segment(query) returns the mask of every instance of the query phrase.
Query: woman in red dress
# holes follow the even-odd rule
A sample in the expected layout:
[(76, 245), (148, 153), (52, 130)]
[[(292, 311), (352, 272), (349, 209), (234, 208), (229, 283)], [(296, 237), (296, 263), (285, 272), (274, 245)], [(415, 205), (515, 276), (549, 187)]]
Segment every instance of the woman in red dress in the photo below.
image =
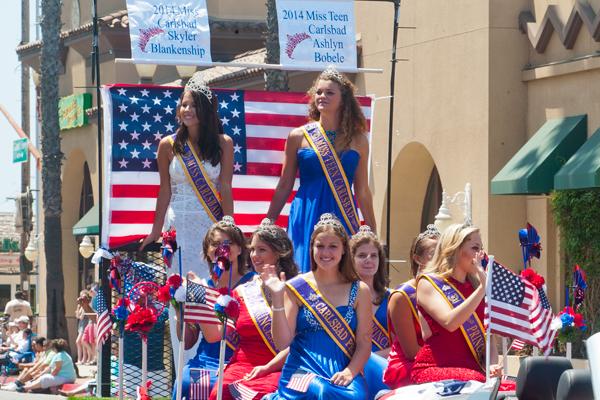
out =
[[(483, 319), (486, 276), (485, 271), (480, 267), (483, 254), (481, 237), (477, 227), (455, 224), (443, 232), (432, 260), (417, 279), (417, 299), (418, 309), (426, 322), (430, 330), (424, 337), (425, 343), (416, 355), (411, 375), (411, 382), (417, 384), (448, 379), (485, 381), (485, 336), (482, 323)], [(493, 364), (490, 369), (491, 376), (501, 376), (502, 372), (500, 365)], [(492, 363), (496, 363), (497, 355), (492, 345)]]
[[(252, 281), (240, 286), (234, 290), (233, 297), (240, 303), (240, 314), (236, 322), (236, 329), (239, 336), (239, 345), (224, 371), (223, 384), (223, 399), (238, 399), (242, 398), (247, 399), (260, 399), (265, 395), (277, 390), (281, 369), (287, 355), (287, 350), (278, 353), (271, 335), (271, 318), (270, 293), (264, 285), (259, 275), (266, 265), (276, 265), (282, 280), (294, 277), (297, 273), (297, 267), (294, 262), (292, 245), (285, 230), (273, 224), (269, 219), (265, 219), (254, 233), (249, 247), (251, 260), (257, 274)], [(205, 332), (208, 341), (220, 340), (220, 329), (211, 329), (211, 333)], [(210, 399), (217, 399), (217, 385), (211, 390)]]
[(413, 278), (396, 288), (390, 296), (388, 310), (388, 321), (390, 321), (390, 335), (392, 339), (392, 344), (388, 359), (388, 366), (384, 372), (383, 382), (393, 389), (410, 384), (410, 377), (414, 358), (423, 343), (416, 302), (416, 277), (420, 274), (427, 263), (432, 259), (440, 234), (439, 230), (433, 225), (428, 225), (426, 230), (415, 237), (411, 246), (409, 258), (411, 262), (411, 274)]

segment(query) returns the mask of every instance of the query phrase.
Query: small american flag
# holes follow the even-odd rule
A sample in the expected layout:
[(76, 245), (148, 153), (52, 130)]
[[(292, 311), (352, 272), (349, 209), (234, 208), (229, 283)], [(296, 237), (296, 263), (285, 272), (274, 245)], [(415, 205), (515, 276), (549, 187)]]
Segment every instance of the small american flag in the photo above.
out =
[(526, 343), (518, 339), (514, 339), (516, 340), (513, 340), (509, 349), (510, 350), (520, 351), (521, 350), (525, 347)]
[[(161, 138), (175, 133), (178, 125), (175, 114), (182, 88), (176, 87), (137, 85), (112, 85), (103, 88), (102, 94), (104, 107), (104, 148), (106, 172), (107, 197), (103, 203), (103, 232), (102, 245), (114, 248), (136, 241), (150, 233), (152, 227), (160, 181), (156, 161), (157, 148)], [(236, 222), (245, 233), (250, 233), (259, 225), (269, 206), (281, 173), (286, 138), (291, 130), (307, 122), (307, 99), (305, 93), (250, 91), (217, 89), (213, 91), (218, 99), (218, 110), (224, 130), (234, 141), (234, 173), (232, 187)], [(280, 226), (286, 226), (290, 203), (298, 186), (297, 179), (293, 190), (277, 221)], [(371, 117), (371, 97), (358, 97), (368, 122)]]
[(303, 393), (306, 393), (311, 383), (317, 376), (315, 373), (298, 370), (291, 376), (289, 381), (286, 387), (293, 390)]
[(489, 317), (490, 331), (503, 336), (511, 337), (540, 348), (544, 355), (548, 355), (552, 347), (555, 333), (550, 327), (553, 316), (551, 308), (545, 308), (539, 292), (533, 284), (494, 261), (491, 267), (491, 295), (489, 299)]
[(106, 304), (106, 300), (104, 295), (104, 291), (102, 287), (99, 287), (97, 293), (97, 333), (96, 342), (97, 346), (103, 345), (107, 338), (110, 337), (112, 322), (110, 314)]
[(189, 400), (205, 400), (209, 399), (210, 393), (210, 371), (205, 369), (191, 368), (190, 371), (190, 379)]
[[(186, 297), (184, 313), (184, 321), (187, 323), (196, 323), (221, 324), (215, 313), (214, 306), (220, 294), (217, 290), (188, 280), (186, 290)], [(235, 323), (231, 320), (227, 320), (228, 328), (235, 329)]]
[(259, 392), (252, 390), (242, 383), (244, 381), (237, 381), (232, 383), (228, 385), (230, 393), (234, 399), (239, 400), (253, 400), (259, 393)]

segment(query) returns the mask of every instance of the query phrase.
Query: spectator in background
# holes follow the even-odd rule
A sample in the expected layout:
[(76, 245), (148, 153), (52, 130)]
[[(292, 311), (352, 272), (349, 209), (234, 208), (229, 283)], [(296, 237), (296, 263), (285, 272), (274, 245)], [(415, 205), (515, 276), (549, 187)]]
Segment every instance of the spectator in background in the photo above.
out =
[(18, 368), (23, 368), (23, 370), (15, 381), (7, 385), (2, 387), (3, 390), (16, 391), (18, 387), (21, 387), (28, 382), (38, 378), (41, 374), (50, 364), (53, 358), (56, 353), (48, 347), (52, 342), (43, 337), (36, 337), (33, 341), (34, 352), (36, 350), (36, 357), (33, 363), (26, 364), (22, 363), (18, 364)]
[(51, 342), (50, 349), (56, 352), (52, 359), (49, 366), (43, 370), (41, 375), (36, 379), (22, 386), (17, 388), (17, 392), (28, 392), (32, 390), (56, 388), (68, 383), (74, 383), (77, 377), (73, 361), (67, 351), (68, 347), (66, 340), (62, 339), (56, 339)]
[(85, 364), (91, 361), (91, 350), (88, 343), (84, 338), (85, 332), (90, 322), (90, 318), (86, 313), (86, 306), (91, 310), (90, 304), (91, 298), (86, 290), (82, 290), (79, 297), (77, 299), (77, 305), (75, 315), (78, 320), (78, 335), (76, 339), (77, 355), (77, 364)]
[(28, 317), (28, 322), (33, 315), (30, 303), (27, 301), (26, 292), (22, 291), (17, 291), (15, 294), (15, 299), (11, 300), (6, 304), (4, 312), (7, 315), (9, 315), (9, 321), (14, 321), (18, 318), (24, 316)]

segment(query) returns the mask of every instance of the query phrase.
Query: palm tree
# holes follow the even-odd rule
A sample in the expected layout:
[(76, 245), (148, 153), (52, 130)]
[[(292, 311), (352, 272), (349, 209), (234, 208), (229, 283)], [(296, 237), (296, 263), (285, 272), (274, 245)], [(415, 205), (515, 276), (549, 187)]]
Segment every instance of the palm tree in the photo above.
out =
[(44, 213), (44, 242), (46, 262), (47, 320), (47, 336), (53, 338), (61, 337), (68, 340), (68, 333), (65, 314), (64, 287), (64, 281), (62, 265), (61, 194), (61, 167), (63, 156), (61, 149), (61, 144), (58, 111), (58, 91), (59, 87), (61, 8), (61, 0), (42, 0), (42, 16), (41, 25), (43, 45), (41, 51), (41, 111), (42, 121), (41, 144), (43, 157), (42, 170), (42, 201)]
[[(276, 0), (267, 0), (267, 21), (266, 44), (266, 62), (269, 64), (278, 64), (280, 61), (280, 52), (278, 30), (278, 22), (276, 8)], [(289, 91), (288, 80), (288, 75), (286, 71), (272, 70), (265, 70), (265, 88), (269, 91)]]

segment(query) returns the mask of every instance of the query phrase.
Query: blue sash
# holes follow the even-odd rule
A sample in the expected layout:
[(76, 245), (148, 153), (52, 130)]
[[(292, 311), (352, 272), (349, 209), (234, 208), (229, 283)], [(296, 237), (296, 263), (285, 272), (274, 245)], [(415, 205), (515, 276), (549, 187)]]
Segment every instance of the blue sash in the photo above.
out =
[(285, 283), (291, 291), (313, 315), (317, 321), (336, 344), (350, 360), (355, 350), (356, 344), (354, 333), (346, 321), (339, 313), (325, 298), (315, 286), (300, 276), (299, 276)]
[(266, 345), (275, 356), (278, 352), (273, 339), (271, 330), (272, 322), (272, 311), (267, 301), (261, 284), (255, 280), (241, 286), (237, 289), (240, 293), (241, 297), (243, 297), (250, 316), (254, 324)]
[(358, 217), (358, 213), (355, 206), (351, 188), (342, 165), (332, 144), (329, 140), (318, 122), (314, 122), (305, 125), (302, 127), (305, 137), (317, 155), (326, 178), (343, 217), (352, 234), (357, 233), (360, 226), (360, 221)]
[[(485, 353), (485, 331), (479, 318), (474, 312), (460, 327), (466, 342), (474, 358), (482, 370), (486, 370), (484, 361)], [(452, 309), (463, 303), (464, 298), (460, 291), (455, 288), (449, 280), (440, 277), (434, 274), (421, 275), (418, 279), (427, 279), (446, 301)]]
[[(372, 337), (371, 337), (373, 345), (380, 350), (386, 349), (391, 346), (391, 340), (389, 326), (390, 328), (390, 320), (388, 316), (389, 299), (391, 294), (390, 289), (386, 289), (385, 294), (377, 310), (372, 317)], [(380, 311), (384, 311), (383, 316), (384, 314), (386, 322), (383, 323), (388, 326), (385, 327), (377, 318), (377, 315)], [(384, 310), (381, 310), (383, 306)]]
[[(181, 164), (186, 175), (199, 200), (206, 212), (214, 223), (222, 219), (223, 215), (220, 199), (220, 195), (209, 178), (199, 158), (188, 141), (184, 146), (184, 154), (174, 154)], [(172, 146), (174, 143), (174, 134), (168, 138)]]

